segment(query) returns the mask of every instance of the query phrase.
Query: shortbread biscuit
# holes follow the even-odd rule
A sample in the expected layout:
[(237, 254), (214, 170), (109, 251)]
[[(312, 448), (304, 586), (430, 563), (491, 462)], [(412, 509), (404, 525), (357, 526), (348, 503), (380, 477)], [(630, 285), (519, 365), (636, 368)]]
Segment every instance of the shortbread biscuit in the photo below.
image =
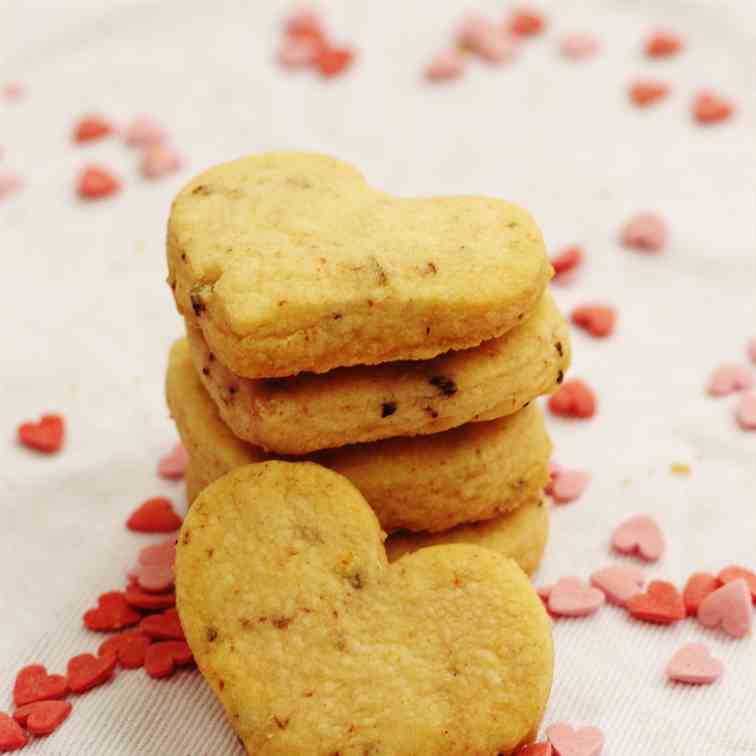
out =
[(169, 279), (179, 311), (200, 326), (210, 349), (235, 375), (252, 378), (289, 376), (302, 372), (326, 372), (336, 367), (412, 359), (428, 359), (451, 349), (465, 349), (501, 335), (520, 323), (537, 304), (553, 272), (538, 227), (524, 210), (501, 200), (478, 196), (399, 199), (370, 188), (357, 170), (342, 161), (318, 154), (281, 152), (248, 157), (214, 167), (194, 179), (179, 193), (172, 206), (167, 237)]
[(323, 374), (304, 373), (296, 377), (272, 380), (239, 378), (223, 365), (208, 348), (200, 329), (188, 321), (187, 331), (194, 364), (206, 389), (217, 404), (221, 416), (237, 437), (279, 454), (303, 454), (328, 448), (398, 436), (434, 434), (471, 421), (493, 419), (516, 412), (539, 395), (550, 393), (558, 386), (570, 364), (569, 328), (547, 292), (526, 322), (498, 338), (466, 350), (446, 353), (431, 360), (342, 368)]
[[(539, 566), (547, 544), (549, 527), (549, 512), (544, 497), (540, 496), (503, 515), (480, 522), (460, 525), (449, 530), (435, 533), (398, 531), (388, 536), (385, 542), (387, 557), (392, 562), (407, 554), (428, 546), (456, 543), (466, 543), (491, 549), (503, 556), (514, 560), (528, 574), (532, 574)], [(212, 481), (204, 478), (197, 472), (191, 462), (186, 467), (185, 477), (187, 500), (191, 503)]]
[(249, 753), (259, 756), (331, 755), (360, 756), (511, 754), (531, 737), (543, 717), (553, 678), (553, 650), (548, 615), (527, 577), (515, 563), (485, 548), (459, 544), (422, 549), (388, 565), (380, 525), (361, 494), (347, 479), (315, 464), (273, 461), (239, 468), (205, 489), (189, 511), (179, 535), (176, 566), (177, 605), (182, 626), (199, 668), (226, 710), (228, 719)]
[[(409, 438), (396, 438), (324, 451), (307, 457), (345, 475), (358, 487), (375, 510), (386, 532), (398, 529), (432, 531), (445, 530), (462, 523), (491, 518), (509, 511), (534, 498), (548, 482), (548, 461), (551, 448), (540, 409), (535, 403), (512, 415), (493, 421), (468, 424), (439, 434)], [(218, 416), (217, 409), (200, 382), (192, 365), (186, 340), (180, 340), (172, 348), (167, 377), (167, 398), (170, 409), (197, 476), (208, 483), (237, 467), (269, 458), (261, 449), (237, 439)]]
[(526, 573), (531, 574), (538, 568), (544, 553), (548, 538), (549, 526), (549, 509), (542, 495), (501, 516), (480, 522), (460, 525), (450, 530), (436, 533), (409, 532), (396, 532), (388, 537), (385, 544), (388, 559), (392, 562), (407, 554), (429, 546), (457, 543), (465, 543), (488, 548), (505, 557), (513, 559)]

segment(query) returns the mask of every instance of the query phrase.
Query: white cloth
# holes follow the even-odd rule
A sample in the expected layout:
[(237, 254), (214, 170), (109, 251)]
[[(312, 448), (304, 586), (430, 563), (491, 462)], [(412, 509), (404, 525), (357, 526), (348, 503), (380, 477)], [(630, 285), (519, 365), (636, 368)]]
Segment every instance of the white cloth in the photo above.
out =
[[(617, 334), (605, 342), (574, 334), (574, 375), (588, 378), (600, 395), (598, 417), (587, 423), (550, 422), (559, 462), (592, 471), (594, 480), (581, 501), (554, 511), (551, 544), (537, 583), (547, 583), (570, 573), (582, 576), (611, 561), (607, 545), (611, 528), (630, 513), (652, 512), (668, 534), (669, 552), (648, 574), (682, 583), (691, 571), (740, 563), (756, 567), (756, 436), (735, 429), (732, 399), (707, 399), (702, 388), (711, 369), (722, 361), (743, 361), (746, 340), (756, 334), (756, 243), (753, 58), (756, 6), (748, 2), (578, 0), (543, 2), (550, 22), (546, 36), (524, 44), (519, 61), (498, 70), (472, 61), (464, 81), (426, 86), (420, 72), (432, 53), (447, 41), (464, 7), (456, 3), (329, 3), (329, 18), (338, 36), (359, 46), (360, 60), (347, 77), (326, 83), (309, 73), (287, 74), (272, 63), (283, 3), (125, 0), (58, 2), (6, 3), (0, 28), (3, 80), (19, 79), (29, 86), (26, 102), (0, 105), (1, 170), (18, 170), (29, 182), (24, 193), (0, 203), (3, 333), (1, 423), (7, 442), (0, 445), (1, 571), (0, 710), (8, 710), (15, 671), (36, 661), (59, 673), (71, 655), (96, 648), (102, 638), (84, 631), (80, 617), (102, 591), (118, 587), (147, 537), (126, 532), (123, 521), (142, 498), (166, 492), (183, 505), (183, 487), (156, 479), (156, 460), (176, 441), (161, 390), (168, 347), (182, 329), (165, 282), (164, 227), (171, 197), (192, 172), (244, 153), (284, 147), (327, 151), (358, 164), (375, 185), (400, 194), (479, 192), (511, 198), (533, 211), (552, 250), (572, 241), (584, 244), (589, 259), (572, 288), (555, 290), (564, 310), (584, 301), (607, 301), (620, 309)], [(605, 755), (674, 754), (725, 756), (756, 753), (756, 654), (753, 638), (733, 642), (690, 621), (667, 630), (633, 622), (620, 610), (604, 607), (595, 618), (556, 622), (556, 683), (545, 721), (598, 725), (606, 731)], [(242, 752), (211, 694), (194, 671), (157, 683), (140, 672), (119, 672), (112, 684), (74, 700), (74, 713), (54, 736), (36, 741), (24, 752), (63, 756), (212, 756)], [(189, 163), (177, 177), (150, 184), (138, 178), (136, 154), (114, 138), (89, 146), (72, 146), (69, 136), (76, 115), (101, 111), (122, 124), (141, 111), (163, 119)], [(707, 690), (668, 685), (663, 668), (677, 646), (702, 639), (725, 664), (724, 678)], [(669, 249), (658, 257), (633, 254), (616, 244), (618, 228), (632, 212), (648, 209), (663, 213), (672, 228)], [(16, 446), (11, 439), (17, 423), (48, 410), (63, 411), (69, 424), (62, 454), (44, 459)], [(124, 177), (124, 191), (114, 199), (84, 206), (74, 196), (74, 180), (82, 164), (102, 161)], [(733, 123), (704, 129), (693, 124), (688, 110), (694, 89), (707, 85), (734, 97), (740, 110)], [(689, 47), (669, 61), (647, 61), (640, 53), (641, 38), (659, 24), (681, 31)], [(604, 50), (590, 62), (566, 63), (556, 53), (559, 35), (570, 30), (596, 32)], [(627, 104), (626, 86), (638, 76), (657, 76), (672, 85), (669, 100), (644, 112)], [(689, 478), (670, 474), (673, 461), (692, 465)], [(502, 3), (480, 3), (500, 15)]]

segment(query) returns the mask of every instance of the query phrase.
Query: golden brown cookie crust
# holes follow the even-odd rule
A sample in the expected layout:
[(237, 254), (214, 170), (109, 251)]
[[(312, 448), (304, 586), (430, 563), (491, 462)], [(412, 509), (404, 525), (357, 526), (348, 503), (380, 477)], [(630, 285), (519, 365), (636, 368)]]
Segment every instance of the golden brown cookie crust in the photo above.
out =
[(407, 554), (429, 546), (457, 543), (466, 543), (490, 549), (504, 557), (513, 559), (530, 576), (539, 566), (547, 544), (549, 528), (549, 509), (542, 495), (499, 517), (480, 522), (460, 525), (450, 530), (436, 533), (410, 532), (396, 532), (388, 537), (385, 543), (388, 560), (392, 562)]
[(553, 272), (538, 228), (526, 211), (501, 200), (478, 196), (399, 199), (370, 188), (357, 170), (343, 162), (318, 154), (281, 152), (247, 157), (212, 168), (191, 181), (177, 196), (171, 210), (167, 238), (169, 279), (179, 311), (198, 325), (215, 356), (239, 376), (254, 378), (290, 376), (305, 371), (320, 373), (344, 366), (412, 359), (429, 359), (448, 350), (465, 349), (499, 336), (519, 324), (537, 304)]
[(344, 478), (314, 464), (268, 462), (237, 469), (203, 491), (186, 517), (179, 538), (176, 567), (177, 605), (183, 627), (196, 660), (249, 753), (259, 756), (291, 756), (298, 754), (469, 756), (473, 754), (508, 754), (532, 736), (546, 706), (554, 670), (549, 618), (525, 574), (512, 562), (487, 549), (466, 545), (436, 546), (418, 551), (388, 566), (378, 521), (357, 490)]
[(223, 419), (237, 437), (278, 454), (305, 454), (317, 450), (394, 437), (434, 434), (472, 421), (493, 419), (516, 412), (536, 397), (553, 391), (561, 381), (571, 362), (569, 329), (548, 291), (525, 322), (498, 338), (464, 351), (446, 353), (431, 360), (342, 368), (323, 374), (302, 373), (298, 377), (268, 380), (238, 378), (208, 348), (200, 328), (187, 321), (187, 335), (195, 368)]
[[(399, 529), (431, 531), (446, 530), (459, 524), (496, 517), (534, 498), (548, 482), (548, 464), (551, 448), (540, 409), (534, 403), (513, 415), (487, 422), (471, 423), (436, 435), (390, 439), (320, 452), (307, 458), (340, 472), (354, 482), (377, 513), (383, 527), (388, 532)], [(269, 458), (262, 450), (237, 439), (223, 422), (192, 366), (186, 341), (181, 339), (171, 350), (166, 385), (167, 400), (180, 435), (198, 476), (209, 482), (237, 467)]]

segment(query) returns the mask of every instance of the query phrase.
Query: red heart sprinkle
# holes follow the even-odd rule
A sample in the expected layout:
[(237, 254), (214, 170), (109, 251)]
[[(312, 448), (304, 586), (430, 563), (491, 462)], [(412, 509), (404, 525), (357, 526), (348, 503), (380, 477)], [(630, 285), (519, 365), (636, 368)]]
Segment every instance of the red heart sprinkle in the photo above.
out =
[(13, 718), (6, 713), (0, 711), (0, 752), (9, 752), (14, 751), (26, 745), (28, 739), (19, 725)]
[(609, 336), (613, 332), (616, 320), (616, 310), (610, 306), (597, 304), (579, 306), (573, 310), (571, 318), (573, 323), (579, 327), (585, 330), (593, 336), (599, 338), (603, 338)]
[(356, 55), (352, 49), (345, 47), (333, 47), (325, 45), (319, 53), (316, 62), (318, 69), (323, 76), (327, 78), (333, 78), (345, 72), (351, 65)]
[(138, 509), (133, 512), (127, 521), (127, 526), (130, 530), (147, 533), (156, 533), (171, 532), (180, 528), (182, 520), (174, 511), (170, 500), (163, 497), (154, 497), (143, 502)]
[(626, 608), (634, 618), (651, 623), (664, 624), (672, 624), (686, 617), (686, 609), (682, 597), (677, 589), (673, 584), (663, 581), (654, 581), (649, 584), (646, 592), (633, 596), (626, 601)]
[(719, 579), (709, 573), (701, 572), (692, 574), (685, 586), (683, 593), (683, 599), (688, 616), (693, 616), (697, 615), (698, 609), (703, 600), (710, 594), (720, 587), (721, 583)]
[(564, 417), (586, 419), (595, 416), (597, 400), (593, 391), (583, 380), (573, 379), (563, 383), (551, 397), (548, 402), (548, 407), (553, 414)]
[(71, 658), (68, 663), (68, 681), (71, 691), (78, 693), (84, 693), (102, 684), (111, 678), (116, 665), (116, 655), (110, 654), (101, 657), (97, 657), (89, 653), (84, 653)]
[(134, 607), (145, 610), (160, 610), (175, 606), (175, 593), (149, 593), (140, 589), (137, 585), (131, 584), (125, 590), (125, 597), (127, 602)]
[(692, 110), (695, 120), (702, 124), (713, 124), (728, 120), (734, 114), (735, 108), (732, 102), (712, 92), (701, 92), (694, 99), (692, 106)]
[(110, 638), (103, 642), (98, 651), (98, 656), (113, 655), (124, 669), (135, 669), (143, 666), (146, 650), (152, 642), (150, 638), (138, 631), (130, 631)]
[(645, 47), (646, 54), (650, 57), (667, 57), (675, 54), (681, 50), (683, 46), (682, 39), (676, 34), (672, 32), (664, 30), (656, 31), (646, 42)]
[(579, 266), (583, 259), (583, 251), (581, 247), (574, 245), (565, 248), (559, 252), (557, 256), (551, 259), (551, 263), (557, 276), (564, 273), (570, 272)]
[(741, 566), (731, 566), (722, 570), (718, 575), (718, 579), (722, 584), (726, 584), (741, 578), (745, 580), (752, 597), (753, 603), (756, 604), (756, 573)]
[(42, 416), (38, 422), (25, 422), (18, 427), (18, 438), (21, 443), (29, 448), (46, 453), (55, 453), (61, 449), (64, 439), (64, 420), (62, 416), (55, 414), (47, 414)]
[(140, 622), (140, 631), (151, 638), (159, 640), (185, 640), (185, 636), (181, 626), (178, 614), (176, 608), (171, 608), (162, 613), (146, 617)]
[(98, 605), (96, 609), (91, 609), (84, 613), (83, 620), (86, 627), (91, 630), (98, 632), (118, 630), (137, 624), (142, 617), (132, 607), (122, 592), (112, 591), (102, 594), (98, 599)]
[(29, 732), (36, 736), (48, 735), (55, 731), (69, 715), (73, 707), (68, 701), (41, 701), (26, 705), (16, 710), (13, 716), (15, 720)]
[(163, 641), (152, 645), (147, 649), (144, 666), (148, 674), (154, 678), (163, 678), (171, 675), (177, 666), (183, 666), (193, 663), (193, 657), (190, 647), (183, 641)]
[(646, 107), (654, 104), (665, 98), (669, 92), (669, 87), (664, 82), (649, 80), (644, 80), (633, 83), (629, 90), (629, 95), (632, 102), (640, 107)]
[(121, 188), (121, 183), (111, 172), (100, 166), (93, 165), (84, 169), (79, 176), (77, 183), (77, 191), (80, 197), (86, 199), (98, 199), (108, 197), (118, 192)]
[(16, 678), (13, 691), (13, 699), (16, 707), (43, 700), (62, 699), (67, 695), (69, 689), (66, 677), (62, 675), (48, 675), (46, 669), (43, 665), (29, 665), (20, 670)]
[(553, 752), (551, 744), (547, 742), (541, 742), (524, 746), (524, 747), (515, 752), (515, 756), (552, 756)]
[(83, 118), (79, 121), (74, 130), (73, 137), (74, 142), (81, 143), (100, 139), (113, 133), (114, 129), (111, 123), (100, 115), (91, 115)]
[(523, 8), (514, 12), (511, 17), (508, 24), (510, 32), (517, 36), (533, 36), (542, 32), (545, 25), (544, 17), (539, 13), (532, 9)]

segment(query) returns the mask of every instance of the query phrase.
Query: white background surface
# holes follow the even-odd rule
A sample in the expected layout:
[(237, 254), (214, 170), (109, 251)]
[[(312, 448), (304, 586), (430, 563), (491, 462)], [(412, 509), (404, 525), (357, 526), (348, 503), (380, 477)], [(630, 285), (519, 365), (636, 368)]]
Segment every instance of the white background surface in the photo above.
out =
[[(157, 481), (155, 461), (176, 439), (161, 393), (167, 349), (181, 329), (165, 282), (164, 226), (171, 197), (190, 175), (214, 162), (272, 148), (318, 149), (357, 163), (375, 185), (397, 193), (491, 193), (517, 201), (533, 211), (552, 250), (572, 241), (585, 244), (589, 261), (573, 288), (556, 290), (562, 306), (604, 299), (620, 309), (619, 332), (605, 343), (576, 334), (573, 376), (588, 377), (600, 395), (600, 413), (588, 424), (551, 422), (559, 462), (591, 470), (594, 480), (582, 501), (554, 512), (552, 542), (537, 583), (589, 573), (607, 562), (610, 528), (632, 512), (653, 512), (669, 537), (668, 555), (648, 573), (683, 583), (690, 572), (737, 562), (756, 567), (756, 436), (735, 429), (731, 399), (710, 400), (702, 392), (709, 371), (721, 361), (743, 360), (746, 341), (756, 333), (756, 6), (748, 2), (579, 0), (542, 3), (550, 22), (548, 34), (525, 45), (518, 63), (497, 70), (474, 63), (463, 82), (431, 88), (419, 78), (424, 61), (446, 40), (465, 6), (452, 2), (330, 2), (332, 27), (361, 50), (360, 62), (347, 77), (326, 84), (309, 73), (286, 75), (271, 63), (283, 4), (222, 1), (16, 2), (2, 3), (0, 82), (18, 78), (30, 87), (26, 102), (0, 105), (1, 169), (22, 172), (29, 184), (23, 193), (0, 204), (3, 335), (0, 466), (0, 710), (8, 710), (14, 673), (23, 664), (39, 661), (60, 672), (71, 654), (95, 649), (101, 640), (82, 629), (80, 616), (101, 592), (118, 586), (146, 538), (125, 531), (126, 515), (146, 496), (167, 492), (183, 505), (182, 486)], [(596, 618), (556, 623), (557, 671), (546, 722), (598, 725), (606, 731), (606, 756), (756, 754), (756, 649), (752, 638), (732, 642), (689, 621), (667, 630), (632, 622), (620, 611), (605, 607)], [(203, 756), (241, 752), (210, 693), (193, 671), (159, 683), (133, 672), (74, 702), (72, 718), (50, 739), (35, 741), (24, 753)], [(151, 185), (137, 178), (137, 156), (116, 140), (75, 148), (68, 138), (76, 115), (98, 110), (123, 123), (138, 112), (153, 112), (170, 127), (189, 164), (179, 176)], [(689, 640), (704, 640), (727, 665), (723, 679), (708, 690), (672, 687), (664, 680), (663, 668), (676, 647)], [(671, 245), (662, 257), (640, 256), (617, 247), (617, 229), (629, 214), (645, 208), (662, 212), (671, 225)], [(63, 411), (70, 428), (64, 453), (43, 459), (14, 445), (16, 424), (48, 410)], [(83, 206), (72, 192), (78, 168), (93, 160), (105, 161), (124, 177), (126, 191), (110, 201)], [(704, 129), (688, 117), (692, 92), (705, 85), (734, 96), (740, 111), (732, 124)], [(683, 32), (690, 48), (673, 61), (649, 62), (638, 53), (644, 33), (664, 22)], [(570, 64), (557, 57), (557, 38), (567, 30), (594, 30), (605, 47), (593, 62)], [(672, 84), (671, 98), (646, 112), (627, 105), (626, 84), (641, 74), (657, 76)], [(690, 478), (670, 475), (672, 462), (690, 463)], [(504, 14), (506, 3), (481, 2), (479, 7)]]

